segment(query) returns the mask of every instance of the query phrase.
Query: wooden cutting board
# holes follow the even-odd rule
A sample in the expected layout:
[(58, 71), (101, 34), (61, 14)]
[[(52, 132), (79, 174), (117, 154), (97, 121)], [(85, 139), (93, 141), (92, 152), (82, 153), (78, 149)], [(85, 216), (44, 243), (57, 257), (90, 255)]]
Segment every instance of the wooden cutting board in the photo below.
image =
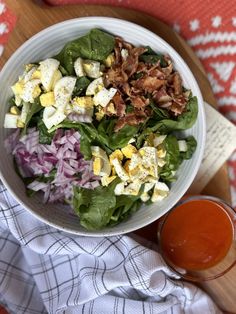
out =
[[(207, 77), (201, 64), (191, 49), (182, 38), (166, 25), (158, 20), (143, 13), (115, 7), (87, 5), (76, 5), (64, 7), (51, 7), (44, 5), (38, 5), (43, 1), (20, 0), (4, 0), (13, 11), (17, 15), (18, 19), (16, 27), (11, 36), (9, 42), (6, 46), (3, 56), (0, 59), (0, 67), (2, 67), (7, 60), (16, 49), (34, 34), (47, 27), (59, 22), (72, 18), (88, 16), (107, 16), (125, 19), (143, 26), (158, 34), (175, 48), (184, 59), (191, 69), (200, 87), (204, 100), (216, 107), (217, 105), (209, 83)], [(236, 311), (236, 303), (234, 299), (236, 295), (236, 270), (233, 269), (230, 273), (223, 277), (205, 284), (204, 287), (212, 296), (215, 301), (224, 309), (228, 311)], [(227, 170), (227, 166), (224, 165), (206, 187), (202, 193), (216, 196), (221, 198), (230, 203), (230, 194)], [(155, 239), (156, 229), (155, 223), (142, 230), (142, 234), (147, 237), (151, 237)], [(116, 31), (119, 35), (119, 30)]]

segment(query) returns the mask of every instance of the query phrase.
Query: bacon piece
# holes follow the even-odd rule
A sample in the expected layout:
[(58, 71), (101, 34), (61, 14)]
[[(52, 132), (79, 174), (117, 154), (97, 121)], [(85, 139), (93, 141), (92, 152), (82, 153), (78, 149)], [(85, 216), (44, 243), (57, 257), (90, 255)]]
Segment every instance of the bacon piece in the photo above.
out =
[(178, 72), (175, 72), (173, 76), (173, 80), (174, 94), (176, 95), (180, 95), (182, 92), (182, 80)]
[(121, 66), (116, 66), (111, 68), (110, 68), (105, 75), (105, 85), (107, 86), (111, 84), (116, 87), (118, 86), (122, 86), (124, 83), (128, 81), (128, 77), (126, 73), (119, 67)]
[(121, 55), (121, 51), (119, 47), (115, 47), (114, 50), (115, 60), (115, 64), (119, 64), (121, 61), (122, 60)]
[(146, 116), (139, 116), (134, 113), (128, 113), (127, 115), (119, 119), (114, 129), (115, 132), (117, 132), (121, 129), (127, 124), (133, 126), (137, 125), (144, 122), (146, 120)]
[(171, 107), (170, 106), (170, 111), (176, 116), (180, 115), (180, 113), (181, 115), (183, 111), (185, 107), (186, 106), (183, 106), (173, 101)]
[(153, 92), (158, 89), (165, 84), (166, 84), (166, 82), (165, 80), (161, 80), (155, 77), (151, 77), (146, 75), (146, 76), (143, 77), (135, 81), (132, 81), (131, 84), (135, 87), (141, 89), (142, 89), (146, 92), (152, 93)]
[(138, 65), (139, 61), (138, 60), (140, 55), (144, 53), (146, 49), (141, 47), (137, 48), (133, 48), (132, 51), (131, 49), (128, 56), (123, 62), (121, 66), (122, 70), (126, 73), (128, 77), (130, 77), (136, 72), (137, 72)]
[(171, 108), (172, 104), (172, 101), (170, 101), (163, 103), (159, 104), (159, 107), (164, 108), (166, 109)]
[(115, 107), (116, 111), (116, 115), (119, 117), (121, 117), (125, 115), (126, 106), (124, 101), (120, 93), (118, 91), (113, 98), (112, 100), (113, 100)]
[(123, 93), (124, 93), (129, 96), (131, 96), (131, 88), (128, 82), (127, 82), (123, 84), (122, 89)]
[(148, 105), (150, 101), (149, 99), (144, 97), (145, 96), (139, 96), (135, 97), (131, 97), (131, 102), (133, 106), (134, 107), (138, 109), (143, 109)]
[(162, 67), (162, 72), (167, 76), (171, 74), (173, 70), (173, 65), (171, 60), (169, 58), (168, 62), (168, 66), (166, 67)]
[(158, 103), (164, 103), (168, 102), (172, 100), (172, 97), (169, 95), (168, 95), (166, 90), (165, 87), (163, 87), (157, 91), (156, 90), (153, 94), (153, 99)]

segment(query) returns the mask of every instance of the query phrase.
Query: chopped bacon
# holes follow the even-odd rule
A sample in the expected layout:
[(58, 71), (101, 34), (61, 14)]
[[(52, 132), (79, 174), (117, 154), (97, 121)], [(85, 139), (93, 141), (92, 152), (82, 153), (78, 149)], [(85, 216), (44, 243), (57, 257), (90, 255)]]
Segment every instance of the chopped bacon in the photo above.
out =
[(126, 125), (128, 124), (129, 125), (134, 126), (138, 125), (146, 120), (146, 117), (144, 116), (139, 116), (133, 113), (128, 113), (127, 115), (119, 119), (114, 129), (115, 132), (117, 132), (121, 129)]
[(149, 103), (150, 102), (148, 98), (146, 98), (143, 96), (135, 96), (137, 97), (132, 97), (131, 100), (131, 102), (133, 106), (134, 107), (138, 109), (144, 109)]
[(170, 106), (170, 111), (176, 116), (180, 115), (183, 111), (185, 107), (180, 105), (180, 104), (177, 103), (173, 101), (171, 107)]
[(176, 95), (180, 95), (182, 91), (182, 80), (178, 72), (175, 72), (173, 76), (173, 80), (174, 94)]
[(141, 88), (146, 92), (152, 93), (153, 92), (165, 84), (166, 82), (165, 80), (161, 80), (155, 77), (153, 77), (145, 75), (145, 76), (135, 81), (132, 81), (131, 83), (134, 87), (139, 88)]
[(167, 109), (167, 108), (171, 108), (172, 104), (172, 101), (168, 101), (168, 102), (163, 103), (159, 105), (159, 107)]
[(114, 48), (115, 56), (115, 64), (119, 64), (120, 63), (122, 59), (121, 56), (121, 52), (120, 48), (116, 47)]
[(171, 74), (173, 70), (173, 65), (171, 61), (169, 61), (169, 63), (167, 67), (162, 68), (162, 72), (167, 76)]
[(129, 82), (128, 84), (127, 82), (123, 84), (122, 89), (124, 93), (125, 94), (129, 96), (131, 96), (131, 88), (129, 84)]
[(165, 88), (163, 87), (157, 91), (156, 90), (153, 94), (153, 98), (157, 103), (157, 104), (161, 103), (162, 104), (166, 102), (168, 102), (172, 100), (172, 97), (169, 95), (168, 94)]
[(105, 82), (106, 86), (111, 85), (113, 85), (114, 87), (123, 86), (121, 85), (128, 81), (128, 77), (126, 73), (120, 67), (116, 66), (114, 67), (109, 69), (105, 76)]
[(115, 104), (116, 113), (118, 117), (121, 117), (125, 115), (126, 106), (124, 100), (123, 100), (121, 95), (118, 91), (113, 98), (114, 106)]
[[(105, 88), (114, 87), (118, 90), (112, 101), (114, 105), (113, 115), (120, 118), (114, 130), (119, 131), (125, 124), (133, 125), (137, 125), (150, 117), (153, 113), (152, 109), (149, 105), (149, 98), (153, 99), (157, 107), (166, 108), (172, 115), (177, 116), (183, 112), (186, 106), (188, 98), (188, 93), (184, 92), (182, 88), (182, 81), (178, 72), (173, 69), (173, 63), (169, 56), (164, 56), (165, 66), (159, 61), (154, 64), (139, 61), (139, 56), (146, 52), (146, 48), (140, 47), (135, 47), (131, 44), (126, 42), (120, 37), (116, 37), (114, 53), (115, 57), (115, 63), (109, 68), (105, 68), (104, 75)], [(127, 103), (133, 106), (133, 113), (126, 113), (126, 109)], [(127, 49), (127, 56), (122, 59), (122, 49)], [(110, 116), (110, 112), (104, 113)]]
[(131, 49), (128, 56), (123, 62), (121, 66), (122, 70), (130, 77), (137, 71), (139, 60), (138, 60), (140, 55), (144, 53), (146, 49), (144, 48), (135, 48)]

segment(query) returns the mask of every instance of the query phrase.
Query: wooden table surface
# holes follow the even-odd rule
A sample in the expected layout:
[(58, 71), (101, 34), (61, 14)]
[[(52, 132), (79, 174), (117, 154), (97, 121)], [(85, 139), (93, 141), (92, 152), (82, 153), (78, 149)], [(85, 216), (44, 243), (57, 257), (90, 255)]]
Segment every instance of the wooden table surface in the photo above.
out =
[[(41, 6), (37, 4), (42, 1), (22, 0), (4, 0), (18, 17), (17, 24), (6, 47), (3, 55), (0, 59), (0, 66), (1, 68), (14, 51), (22, 44), (33, 35), (41, 30), (58, 22), (77, 17), (92, 16), (109, 16), (128, 20), (143, 26), (158, 34), (175, 48), (184, 59), (191, 69), (198, 82), (205, 101), (216, 107), (217, 105), (209, 83), (207, 77), (201, 64), (191, 49), (180, 36), (173, 32), (173, 30), (161, 22), (152, 17), (146, 15), (142, 13), (120, 8), (105, 6), (83, 5), (76, 5), (64, 7), (57, 7)], [(236, 313), (236, 268), (233, 268), (229, 273), (224, 276), (201, 285), (212, 297), (217, 304), (223, 309), (232, 313)], [(226, 165), (225, 164), (208, 184), (202, 192), (202, 194), (214, 195), (230, 203), (230, 195), (229, 184)], [(154, 223), (139, 231), (147, 238), (156, 240), (156, 224)]]

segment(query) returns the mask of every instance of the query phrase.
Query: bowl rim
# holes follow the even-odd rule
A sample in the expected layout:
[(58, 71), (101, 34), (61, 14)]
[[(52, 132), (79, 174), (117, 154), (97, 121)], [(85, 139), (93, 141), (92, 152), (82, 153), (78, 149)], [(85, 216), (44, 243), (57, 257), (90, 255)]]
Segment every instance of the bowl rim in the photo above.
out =
[[(158, 39), (159, 44), (168, 49), (168, 51), (175, 63), (181, 63), (188, 69), (190, 76), (191, 74), (192, 85), (197, 93), (198, 103), (198, 116), (201, 111), (201, 130), (202, 128), (201, 136), (201, 140), (198, 158), (193, 171), (187, 178), (181, 192), (173, 206), (178, 202), (185, 193), (193, 181), (199, 169), (203, 156), (206, 137), (206, 120), (204, 107), (204, 103), (200, 89), (196, 80), (191, 70), (187, 64), (174, 48), (157, 34), (144, 27), (132, 22), (118, 18), (98, 16), (92, 16), (88, 17), (82, 17), (70, 19), (55, 24), (45, 28), (31, 37), (20, 46), (16, 50), (10, 57), (4, 65), (0, 73), (0, 83), (3, 78), (11, 61), (21, 55), (22, 51), (25, 49), (35, 41), (39, 40), (41, 36), (50, 31), (62, 26), (68, 26), (74, 23), (84, 23), (88, 22), (101, 24), (97, 27), (102, 29), (102, 22), (112, 22), (125, 25), (130, 28), (135, 28), (144, 34), (154, 36)], [(64, 227), (56, 223), (49, 221), (24, 203), (16, 194), (7, 181), (7, 180), (2, 174), (1, 167), (0, 169), (0, 178), (8, 190), (19, 203), (36, 218), (45, 223), (57, 229), (76, 235), (89, 236), (94, 237), (119, 235), (135, 231), (148, 225), (155, 221), (167, 213), (171, 208), (164, 210), (162, 214), (156, 217), (147, 217), (147, 219), (138, 223), (133, 226), (123, 228), (119, 231), (112, 231), (112, 228), (106, 232), (104, 229), (92, 231), (87, 230), (83, 231), (74, 230), (73, 227)], [(117, 33), (119, 33), (119, 29), (117, 29)], [(171, 56), (175, 54), (175, 58)]]

